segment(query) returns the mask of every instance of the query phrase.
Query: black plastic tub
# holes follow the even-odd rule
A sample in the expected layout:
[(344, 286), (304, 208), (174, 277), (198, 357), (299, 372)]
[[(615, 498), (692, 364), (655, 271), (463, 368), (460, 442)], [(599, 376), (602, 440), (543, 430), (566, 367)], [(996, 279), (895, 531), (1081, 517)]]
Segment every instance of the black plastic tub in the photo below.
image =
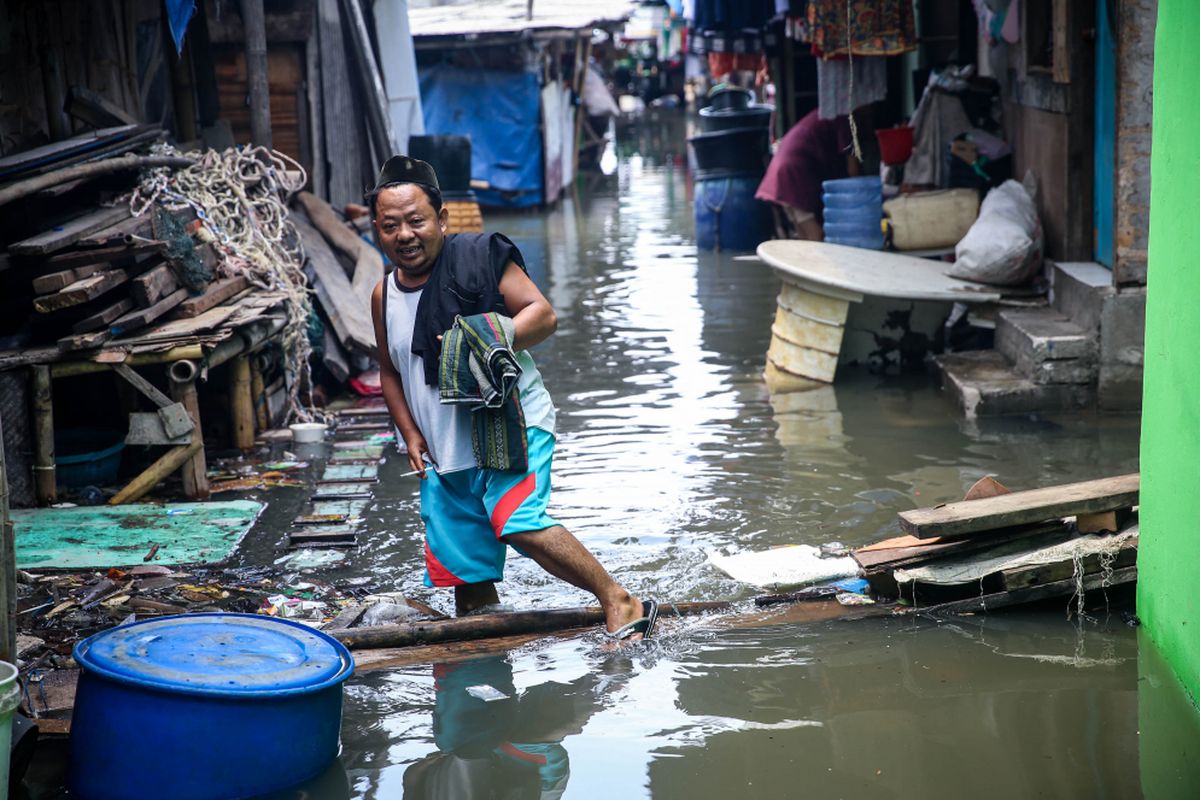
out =
[(430, 163), (437, 175), (442, 194), (470, 192), (471, 168), (471, 143), (469, 137), (457, 135), (416, 135), (409, 138), (409, 156)]
[(696, 178), (701, 180), (738, 175), (763, 175), (768, 160), (769, 146), (768, 129), (758, 127), (747, 127), (702, 133), (689, 139), (695, 156)]
[(771, 116), (774, 110), (774, 106), (763, 104), (752, 104), (743, 108), (730, 109), (704, 108), (700, 110), (701, 127), (706, 132), (756, 127), (769, 128)]

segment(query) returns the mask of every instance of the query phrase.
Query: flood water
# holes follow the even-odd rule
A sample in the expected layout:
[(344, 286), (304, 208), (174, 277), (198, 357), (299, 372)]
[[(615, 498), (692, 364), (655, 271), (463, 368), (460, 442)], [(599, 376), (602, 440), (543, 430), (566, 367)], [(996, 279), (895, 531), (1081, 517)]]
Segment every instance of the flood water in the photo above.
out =
[[(1104, 798), (1196, 796), (1200, 735), (1168, 676), (1146, 643), (1115, 613), (1081, 623), (1068, 620), (1064, 608), (940, 621), (905, 619), (731, 627), (714, 618), (664, 621), (654, 641), (613, 654), (598, 635), (533, 643), (503, 656), (358, 674), (347, 684), (342, 755), (332, 774), (308, 795), (362, 798), (530, 798), (1025, 797)], [(614, 175), (591, 178), (579, 194), (545, 214), (487, 214), (487, 226), (508, 233), (523, 248), (532, 274), (559, 313), (560, 331), (534, 354), (559, 409), (552, 511), (633, 593), (662, 600), (689, 601), (754, 595), (707, 564), (707, 553), (758, 550), (791, 543), (864, 543), (897, 534), (896, 511), (955, 499), (986, 473), (1015, 489), (1137, 471), (1138, 418), (1090, 414), (966, 423), (929, 376), (846, 375), (834, 387), (797, 395), (770, 395), (761, 378), (778, 283), (764, 265), (694, 248), (683, 135), (676, 122), (626, 133)], [(388, 458), (361, 546), (320, 577), (361, 580), (378, 590), (403, 590), (449, 612), (451, 593), (421, 587), (422, 539), (415, 479), (402, 479), (403, 457)], [(511, 553), (501, 600), (518, 609), (591, 604), (591, 598), (543, 574), (533, 563)]]

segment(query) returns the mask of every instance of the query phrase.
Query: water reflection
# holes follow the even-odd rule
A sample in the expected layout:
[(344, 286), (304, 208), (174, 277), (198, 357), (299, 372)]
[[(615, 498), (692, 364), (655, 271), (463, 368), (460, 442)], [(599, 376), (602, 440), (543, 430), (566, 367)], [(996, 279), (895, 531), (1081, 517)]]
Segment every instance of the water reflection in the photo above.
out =
[(550, 800), (563, 796), (570, 777), (570, 759), (562, 742), (565, 737), (580, 733), (590, 717), (601, 708), (601, 680), (590, 672), (567, 683), (545, 682), (518, 692), (514, 683), (512, 666), (506, 658), (495, 656), (460, 662), (436, 664), (432, 666), (436, 696), (431, 727), (437, 750), (407, 767), (403, 776), (404, 797), (413, 800), (450, 800), (454, 798), (500, 798)]

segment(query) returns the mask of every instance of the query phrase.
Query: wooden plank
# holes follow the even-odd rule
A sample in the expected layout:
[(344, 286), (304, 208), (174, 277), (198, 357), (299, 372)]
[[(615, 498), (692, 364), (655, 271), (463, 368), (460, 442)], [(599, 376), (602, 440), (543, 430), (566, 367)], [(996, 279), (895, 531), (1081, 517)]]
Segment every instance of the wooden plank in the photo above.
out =
[(50, 294), (61, 290), (74, 283), (90, 276), (108, 267), (106, 261), (96, 263), (82, 264), (77, 267), (62, 270), (37, 277), (32, 282), (32, 287), (35, 294), (40, 295)]
[(67, 337), (60, 338), (57, 343), (62, 352), (73, 352), (91, 349), (99, 346), (111, 338), (111, 332), (104, 328), (104, 330)]
[(369, 301), (356, 293), (344, 270), (321, 233), (298, 217), (293, 215), (292, 220), (300, 234), (308, 259), (316, 278), (314, 288), (339, 340), (345, 347), (369, 354), (375, 354), (375, 341)]
[(125, 297), (74, 324), (71, 330), (76, 334), (83, 334), (104, 329), (114, 320), (132, 309), (134, 305), (132, 298)]
[[(1066, 559), (1058, 562), (1002, 571), (1001, 577), (1004, 588), (1008, 591), (1012, 591), (1074, 578), (1076, 565), (1073, 559)], [(1137, 542), (1130, 542), (1116, 552), (1109, 566), (1114, 569), (1119, 569), (1136, 564), (1137, 554)], [(1083, 575), (1088, 575), (1103, 571), (1104, 567), (1100, 554), (1091, 554), (1079, 560)]]
[(53, 255), (45, 260), (46, 265), (65, 269), (95, 263), (104, 264), (149, 253), (160, 253), (166, 249), (166, 243), (154, 240), (146, 240), (141, 242), (119, 244), (110, 246), (66, 251)]
[(33, 304), (35, 309), (41, 313), (47, 313), (87, 302), (124, 283), (129, 279), (129, 275), (123, 268), (97, 273), (74, 283), (54, 294), (36, 298)]
[(864, 570), (873, 571), (915, 566), (950, 555), (958, 555), (981, 550), (1014, 540), (1036, 536), (1067, 535), (1070, 529), (1064, 524), (1057, 521), (1051, 523), (1017, 526), (966, 538), (939, 540), (918, 540), (914, 537), (909, 537), (914, 541), (929, 542), (917, 545), (884, 549), (854, 549), (851, 554)]
[(1139, 475), (1134, 474), (1012, 493), (994, 497), (951, 503), (940, 506), (899, 512), (902, 531), (922, 539), (941, 536), (960, 536), (1074, 515), (1098, 513), (1132, 506), (1138, 503)]
[(131, 294), (134, 300), (140, 308), (147, 308), (180, 288), (179, 283), (174, 273), (167, 264), (161, 264), (134, 279), (131, 286)]
[(187, 289), (180, 289), (147, 308), (128, 313), (115, 321), (110, 328), (114, 335), (119, 336), (124, 333), (142, 328), (160, 317), (184, 301), (188, 294)]
[[(1077, 586), (1075, 579), (1071, 578), (1013, 591), (1006, 591), (914, 609), (914, 613), (931, 614), (954, 614), (986, 612), (992, 610), (1059, 597), (1071, 596), (1075, 593)], [(1095, 573), (1083, 576), (1084, 591), (1090, 591), (1104, 587), (1111, 588), (1135, 582), (1137, 578), (1137, 566), (1129, 566), (1115, 571), (1109, 575)]]
[(131, 216), (127, 205), (122, 204), (113, 208), (100, 208), (55, 228), (9, 246), (9, 252), (25, 255), (43, 255), (63, 249), (78, 242), (89, 235), (127, 219)]
[(125, 380), (141, 392), (157, 406), (162, 409), (174, 403), (169, 397), (129, 366), (122, 363), (112, 365), (112, 369)]
[(195, 317), (227, 300), (250, 286), (249, 281), (244, 275), (214, 281), (202, 295), (184, 300), (177, 313), (178, 318), (188, 318)]

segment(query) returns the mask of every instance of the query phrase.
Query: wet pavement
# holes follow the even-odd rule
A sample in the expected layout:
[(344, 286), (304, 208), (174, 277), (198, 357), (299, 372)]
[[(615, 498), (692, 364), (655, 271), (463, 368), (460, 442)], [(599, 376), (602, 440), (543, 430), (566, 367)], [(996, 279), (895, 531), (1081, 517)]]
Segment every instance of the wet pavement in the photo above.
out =
[[(1136, 631), (1114, 613), (1076, 624), (1057, 609), (940, 621), (905, 619), (731, 628), (712, 618), (667, 621), (656, 640), (625, 652), (609, 652), (598, 634), (531, 644), (503, 657), (359, 674), (347, 684), (341, 759), (308, 796), (368, 798), (530, 797), (607, 798), (942, 797), (1182, 797), (1197, 786), (1200, 733), (1193, 714), (1139, 716), (1139, 708), (1179, 708), (1171, 680)], [(898, 533), (896, 511), (958, 498), (977, 478), (992, 473), (1014, 490), (1137, 471), (1138, 418), (1094, 414), (967, 423), (927, 375), (848, 374), (836, 386), (798, 395), (771, 395), (760, 380), (778, 283), (765, 267), (727, 255), (696, 252), (681, 131), (675, 123), (627, 133), (614, 175), (590, 178), (581, 193), (546, 214), (487, 214), (486, 224), (516, 239), (560, 319), (559, 333), (534, 353), (559, 410), (552, 511), (636, 594), (681, 602), (753, 595), (706, 564), (707, 555), (796, 543), (859, 545)], [(408, 593), (447, 612), (450, 592), (424, 590), (416, 479), (401, 478), (406, 462), (393, 455), (384, 466), (359, 549), (313, 572), (323, 580)], [(513, 554), (500, 597), (517, 609), (588, 604), (591, 600)], [(277, 536), (254, 535), (238, 557), (246, 565), (276, 559)], [(281, 530), (297, 510), (280, 492), (262, 528)]]

